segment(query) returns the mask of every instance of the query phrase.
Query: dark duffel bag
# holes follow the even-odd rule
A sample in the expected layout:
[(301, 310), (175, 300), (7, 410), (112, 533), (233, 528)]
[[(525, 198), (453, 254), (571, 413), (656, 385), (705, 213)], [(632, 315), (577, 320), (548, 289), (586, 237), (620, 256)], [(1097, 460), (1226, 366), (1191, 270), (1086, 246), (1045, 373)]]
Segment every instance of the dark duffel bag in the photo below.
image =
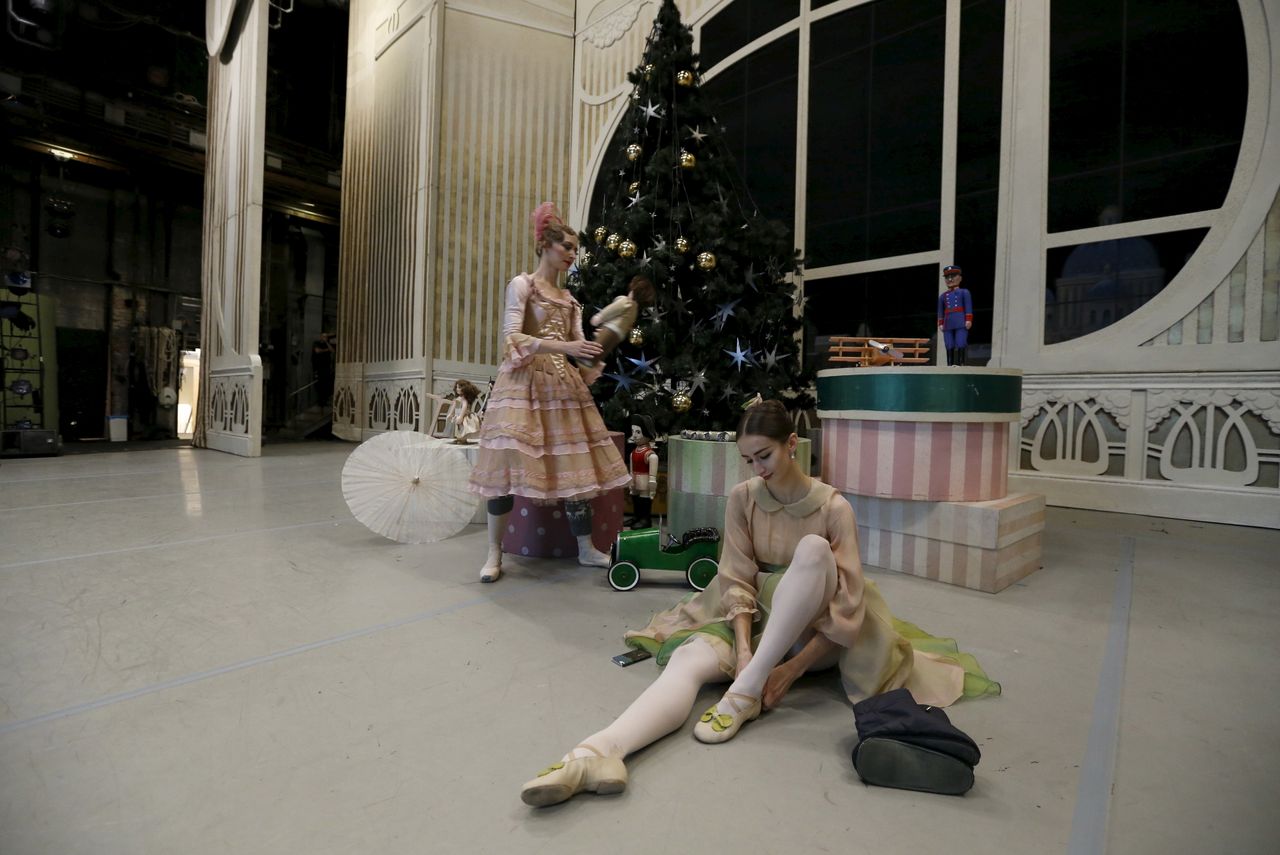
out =
[(874, 696), (854, 705), (855, 721), (860, 740), (852, 753), (853, 765), (864, 782), (881, 786), (960, 796), (974, 785), (973, 768), (980, 761), (980, 751), (972, 739), (953, 725), (942, 709), (918, 705), (908, 690), (904, 688)]

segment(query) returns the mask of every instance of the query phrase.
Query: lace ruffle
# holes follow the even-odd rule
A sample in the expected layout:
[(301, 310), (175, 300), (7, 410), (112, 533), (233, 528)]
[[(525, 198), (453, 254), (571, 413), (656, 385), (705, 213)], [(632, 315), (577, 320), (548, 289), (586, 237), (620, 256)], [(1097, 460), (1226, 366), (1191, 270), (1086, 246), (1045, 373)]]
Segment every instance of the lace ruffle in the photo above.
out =
[(571, 410), (534, 411), (506, 410), (487, 415), (481, 439), (481, 448), (508, 448), (520, 446), (533, 457), (558, 451), (575, 452), (613, 444), (602, 424), (597, 427), (569, 417), (555, 418), (560, 415), (569, 416), (575, 412)]
[(540, 338), (523, 333), (512, 333), (506, 337), (505, 347), (504, 362), (516, 368), (526, 366), (540, 351)]
[(535, 499), (552, 501), (564, 498), (589, 498), (623, 486), (629, 482), (629, 476), (623, 467), (614, 464), (617, 459), (616, 448), (610, 456), (607, 449), (601, 448), (584, 453), (531, 459), (512, 449), (492, 449), (483, 454), (479, 463), (471, 472), (470, 491), (491, 497), (512, 494)]
[(484, 449), (516, 451), (528, 457), (537, 458), (545, 456), (560, 456), (571, 454), (591, 453), (593, 449), (613, 444), (611, 440), (601, 443), (577, 442), (569, 443), (559, 442), (551, 446), (531, 444), (509, 436), (487, 439), (482, 446)]

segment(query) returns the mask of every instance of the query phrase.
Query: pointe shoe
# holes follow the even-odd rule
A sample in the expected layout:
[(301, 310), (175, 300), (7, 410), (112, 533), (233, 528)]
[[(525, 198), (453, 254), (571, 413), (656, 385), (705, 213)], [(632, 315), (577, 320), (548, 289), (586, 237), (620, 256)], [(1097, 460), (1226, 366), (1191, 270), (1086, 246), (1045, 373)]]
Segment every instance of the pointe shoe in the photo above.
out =
[(587, 791), (603, 795), (619, 793), (626, 789), (628, 774), (622, 758), (605, 756), (592, 746), (584, 744), (580, 746), (597, 756), (578, 758), (553, 764), (523, 786), (521, 794), (522, 801), (530, 806), (539, 807), (561, 803), (579, 792)]
[(578, 563), (583, 566), (609, 568), (612, 562), (609, 555), (596, 549), (592, 543), (589, 536), (580, 536), (578, 540)]
[(580, 550), (578, 556), (578, 563), (583, 566), (607, 568), (612, 564), (608, 555), (593, 548), (590, 551), (585, 553)]
[(480, 580), (483, 583), (490, 583), (495, 582), (500, 578), (502, 571), (502, 553), (500, 548), (495, 548), (491, 545), (487, 559), (484, 565), (481, 569)]
[(710, 744), (726, 742), (734, 737), (745, 723), (755, 719), (760, 715), (762, 707), (761, 699), (726, 691), (725, 697), (731, 697), (751, 703), (737, 715), (723, 714), (719, 713), (716, 704), (709, 708), (695, 725), (693, 735), (699, 741)]

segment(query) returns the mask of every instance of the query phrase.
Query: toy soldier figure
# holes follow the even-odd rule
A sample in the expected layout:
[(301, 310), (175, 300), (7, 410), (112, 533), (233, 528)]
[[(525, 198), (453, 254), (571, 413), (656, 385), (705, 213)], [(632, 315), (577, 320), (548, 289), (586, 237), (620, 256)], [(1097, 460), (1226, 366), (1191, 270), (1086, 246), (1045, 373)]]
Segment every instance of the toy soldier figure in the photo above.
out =
[(961, 267), (950, 265), (943, 269), (942, 273), (947, 289), (938, 297), (937, 322), (939, 328), (942, 332), (946, 349), (948, 366), (965, 366), (967, 343), (967, 332), (972, 327), (973, 313), (970, 291), (960, 286), (962, 279)]
[(632, 417), (630, 440), (635, 445), (629, 459), (631, 478), (631, 490), (634, 513), (631, 527), (635, 529), (652, 527), (652, 501), (657, 492), (659, 457), (653, 445), (655, 429), (651, 417), (637, 414)]

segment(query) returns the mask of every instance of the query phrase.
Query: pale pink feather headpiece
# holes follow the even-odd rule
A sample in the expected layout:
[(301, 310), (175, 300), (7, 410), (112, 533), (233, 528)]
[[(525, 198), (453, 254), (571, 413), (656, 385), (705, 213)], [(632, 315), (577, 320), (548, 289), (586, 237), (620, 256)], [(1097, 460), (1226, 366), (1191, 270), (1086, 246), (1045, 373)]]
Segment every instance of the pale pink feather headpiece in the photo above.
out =
[(541, 204), (531, 213), (530, 218), (534, 233), (535, 243), (541, 243), (546, 225), (551, 222), (556, 222), (563, 225), (563, 220), (554, 203), (547, 201)]

